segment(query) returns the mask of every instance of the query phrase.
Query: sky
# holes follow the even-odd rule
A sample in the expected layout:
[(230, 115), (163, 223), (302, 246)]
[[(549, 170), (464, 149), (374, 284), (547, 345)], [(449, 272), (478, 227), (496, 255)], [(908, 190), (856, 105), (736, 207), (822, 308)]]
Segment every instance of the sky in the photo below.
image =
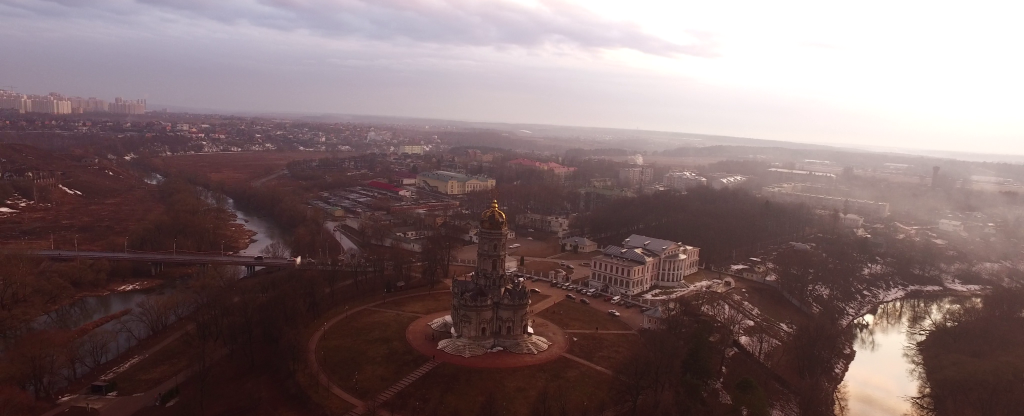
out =
[(148, 99), (150, 103), (237, 111), (360, 114), (661, 130), (829, 144), (850, 144), (1024, 155), (1024, 25), (1019, 24), (1024, 2), (881, 1), (837, 2), (782, 0), (771, 1), (443, 0), (0, 0), (0, 89), (12, 85), (17, 92)]

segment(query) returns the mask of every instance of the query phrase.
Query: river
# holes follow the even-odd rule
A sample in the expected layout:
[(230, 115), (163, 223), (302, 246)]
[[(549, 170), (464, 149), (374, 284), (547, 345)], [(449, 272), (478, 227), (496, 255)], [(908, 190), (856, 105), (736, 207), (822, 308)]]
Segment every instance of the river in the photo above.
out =
[[(109, 293), (104, 295), (82, 297), (69, 304), (60, 307), (35, 319), (33, 326), (37, 328), (53, 328), (72, 329), (101, 318), (129, 308), (133, 308), (140, 302), (151, 296), (160, 296), (174, 293), (183, 285), (184, 281), (167, 282), (156, 288)], [(255, 232), (248, 246), (238, 253), (246, 255), (255, 255), (275, 241), (286, 243), (286, 233), (265, 219), (241, 211), (236, 208), (233, 201), (228, 197), (226, 207), (236, 215), (236, 222)], [(110, 333), (114, 340), (108, 347), (107, 360), (112, 359), (139, 341), (134, 336), (142, 338), (148, 336), (138, 323), (126, 323), (132, 330), (127, 332), (117, 319), (97, 328), (94, 332)], [(156, 174), (146, 178), (146, 182), (156, 184), (164, 179)]]
[(903, 415), (909, 413), (911, 406), (907, 398), (919, 395), (918, 369), (914, 363), (916, 353), (907, 347), (919, 341), (920, 337), (915, 331), (949, 310), (967, 302), (976, 302), (978, 298), (964, 297), (931, 297), (902, 299), (881, 304), (875, 311), (860, 318), (851, 325), (856, 335), (855, 347), (856, 355), (845, 376), (844, 382), (847, 395), (849, 416)]

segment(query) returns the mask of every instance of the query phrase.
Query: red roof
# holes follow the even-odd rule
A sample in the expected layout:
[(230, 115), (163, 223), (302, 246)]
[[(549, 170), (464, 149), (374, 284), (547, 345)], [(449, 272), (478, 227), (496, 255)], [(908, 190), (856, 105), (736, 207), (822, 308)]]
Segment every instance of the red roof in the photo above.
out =
[(402, 189), (390, 184), (378, 181), (369, 181), (367, 184), (368, 186), (390, 192), (398, 193)]

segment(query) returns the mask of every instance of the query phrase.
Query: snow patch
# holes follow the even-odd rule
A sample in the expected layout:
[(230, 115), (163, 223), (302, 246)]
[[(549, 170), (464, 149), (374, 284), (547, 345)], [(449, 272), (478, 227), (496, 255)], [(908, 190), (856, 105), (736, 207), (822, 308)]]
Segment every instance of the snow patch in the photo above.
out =
[(63, 185), (58, 185), (59, 187), (69, 194), (74, 195), (82, 195), (82, 193), (76, 190), (68, 188)]
[(99, 380), (109, 380), (121, 373), (140, 361), (147, 357), (147, 355), (138, 355), (133, 357), (124, 363), (112, 369), (103, 375)]

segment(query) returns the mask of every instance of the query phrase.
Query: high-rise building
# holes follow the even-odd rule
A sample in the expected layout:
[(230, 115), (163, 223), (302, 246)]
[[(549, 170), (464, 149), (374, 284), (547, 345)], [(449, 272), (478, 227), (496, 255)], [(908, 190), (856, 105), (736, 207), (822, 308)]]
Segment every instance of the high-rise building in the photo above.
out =
[(144, 114), (146, 111), (146, 99), (132, 100), (125, 100), (120, 97), (116, 97), (114, 102), (108, 105), (108, 111), (117, 114)]
[(631, 188), (639, 186), (643, 186), (650, 185), (653, 180), (653, 167), (649, 166), (635, 165), (631, 165), (631, 166), (619, 169), (620, 186)]

